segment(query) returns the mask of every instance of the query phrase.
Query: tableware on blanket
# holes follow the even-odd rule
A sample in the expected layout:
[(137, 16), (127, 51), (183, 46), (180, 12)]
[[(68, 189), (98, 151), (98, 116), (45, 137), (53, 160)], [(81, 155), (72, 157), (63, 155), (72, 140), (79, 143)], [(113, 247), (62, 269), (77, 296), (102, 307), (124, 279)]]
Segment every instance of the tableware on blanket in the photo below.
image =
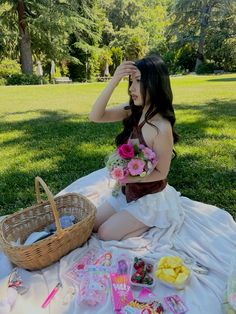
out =
[(185, 257), (184, 260), (185, 265), (190, 269), (195, 272), (199, 274), (202, 274), (207, 275), (209, 271), (209, 268), (203, 265), (199, 262), (194, 259), (195, 258), (189, 257)]
[(139, 257), (135, 257), (132, 265), (130, 281), (132, 286), (141, 287), (139, 288), (145, 287), (150, 288), (154, 287), (155, 284), (155, 280), (153, 270), (154, 270), (154, 266), (153, 262), (147, 259)]
[[(91, 234), (95, 222), (96, 208), (92, 202), (84, 196), (77, 193), (68, 193), (54, 198), (44, 181), (39, 177), (35, 177), (35, 186), (37, 205), (32, 206), (8, 216), (0, 222), (0, 244), (6, 256), (16, 265), (23, 268), (31, 270), (36, 270), (41, 269), (52, 264), (71, 251), (85, 243)], [(23, 245), (28, 236), (34, 232), (42, 230), (55, 221), (56, 228), (56, 232), (52, 235), (29, 245)], [(73, 214), (77, 222), (71, 226), (63, 229), (60, 223), (60, 217)], [(39, 183), (43, 188), (47, 196), (48, 201), (42, 201), (39, 188)], [(17, 242), (20, 238), (20, 243)]]
[(156, 278), (162, 283), (169, 287), (175, 288), (175, 289), (179, 290), (184, 289), (187, 284), (189, 283), (191, 270), (183, 263), (183, 261), (180, 257), (176, 256), (163, 256), (159, 261), (156, 268), (155, 273)]

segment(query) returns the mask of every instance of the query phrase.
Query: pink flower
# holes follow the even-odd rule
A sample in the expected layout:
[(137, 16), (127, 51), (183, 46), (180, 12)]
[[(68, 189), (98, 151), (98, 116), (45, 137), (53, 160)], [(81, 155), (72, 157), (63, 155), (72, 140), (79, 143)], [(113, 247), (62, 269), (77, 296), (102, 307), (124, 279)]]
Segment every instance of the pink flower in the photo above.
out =
[(122, 168), (120, 167), (115, 167), (111, 172), (111, 177), (116, 180), (120, 180), (124, 178), (124, 172)]
[(145, 148), (145, 145), (141, 144), (139, 144), (139, 149), (142, 150)]
[(121, 158), (128, 159), (132, 158), (133, 156), (134, 158), (134, 150), (132, 145), (126, 144), (124, 144), (118, 147), (118, 152)]
[(144, 154), (145, 158), (147, 158), (149, 160), (155, 159), (156, 157), (155, 151), (154, 153), (150, 148), (146, 147), (145, 146), (142, 150)]
[(119, 178), (119, 183), (122, 184), (126, 184), (128, 181), (128, 177), (130, 173), (129, 172), (128, 168), (124, 168), (123, 170), (124, 174), (124, 177), (120, 179)]
[(142, 160), (138, 159), (132, 159), (128, 164), (128, 168), (131, 175), (135, 176), (136, 175), (140, 175), (143, 171), (145, 164)]
[(124, 177), (127, 177), (129, 174), (129, 170), (126, 168), (123, 169), (124, 173)]

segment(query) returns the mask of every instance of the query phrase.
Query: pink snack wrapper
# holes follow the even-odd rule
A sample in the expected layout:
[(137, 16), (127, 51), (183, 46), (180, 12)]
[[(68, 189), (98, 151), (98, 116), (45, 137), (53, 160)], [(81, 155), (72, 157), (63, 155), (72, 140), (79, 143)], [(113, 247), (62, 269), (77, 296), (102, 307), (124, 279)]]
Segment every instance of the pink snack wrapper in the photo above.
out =
[(133, 295), (129, 282), (129, 276), (125, 274), (123, 274), (111, 273), (110, 275), (112, 291), (112, 296), (114, 308), (114, 311), (117, 312), (121, 311), (122, 307), (123, 307), (133, 300)]
[(164, 300), (168, 308), (172, 313), (177, 314), (185, 314), (188, 310), (187, 306), (184, 303), (180, 296), (176, 295), (174, 295), (170, 296), (164, 297)]

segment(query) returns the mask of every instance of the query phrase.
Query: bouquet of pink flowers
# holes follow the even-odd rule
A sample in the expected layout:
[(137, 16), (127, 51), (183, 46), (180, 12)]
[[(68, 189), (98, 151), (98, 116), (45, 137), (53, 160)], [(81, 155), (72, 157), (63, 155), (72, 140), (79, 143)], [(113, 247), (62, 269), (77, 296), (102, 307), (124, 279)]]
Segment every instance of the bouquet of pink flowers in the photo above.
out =
[(139, 144), (139, 140), (129, 140), (127, 144), (124, 144), (118, 147), (108, 158), (106, 165), (108, 169), (110, 175), (116, 182), (112, 192), (112, 196), (117, 196), (123, 182), (124, 184), (128, 176), (137, 177), (135, 176), (143, 177), (150, 174), (156, 166), (157, 162), (157, 157), (154, 151), (142, 144)]

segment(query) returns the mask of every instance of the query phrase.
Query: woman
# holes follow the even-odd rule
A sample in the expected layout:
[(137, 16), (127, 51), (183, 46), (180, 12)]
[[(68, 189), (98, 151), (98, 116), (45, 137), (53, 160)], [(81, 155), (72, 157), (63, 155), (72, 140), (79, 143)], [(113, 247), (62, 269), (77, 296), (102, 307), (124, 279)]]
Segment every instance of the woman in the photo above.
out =
[[(98, 232), (98, 236), (103, 240), (119, 240), (141, 235), (151, 227), (157, 226), (161, 228), (165, 228), (175, 220), (181, 219), (182, 215), (181, 211), (176, 210), (176, 207), (168, 203), (172, 197), (174, 204), (177, 192), (167, 184), (167, 177), (170, 167), (171, 160), (173, 156), (173, 146), (178, 137), (174, 130), (175, 116), (172, 104), (172, 94), (169, 76), (167, 68), (162, 59), (157, 56), (150, 56), (135, 62), (127, 61), (122, 63), (116, 70), (113, 77), (95, 102), (89, 115), (90, 120), (96, 122), (111, 122), (124, 120), (124, 129), (116, 138), (116, 144), (118, 146), (127, 142), (129, 138), (138, 139), (140, 143), (148, 147), (154, 151), (157, 157), (158, 162), (152, 173), (144, 177), (129, 177), (123, 182), (124, 187), (117, 197), (110, 196), (102, 205), (97, 208), (97, 215), (94, 230)], [(111, 108), (107, 108), (108, 102), (114, 90), (124, 76), (129, 76), (129, 91), (130, 99), (129, 104), (123, 104)]]

